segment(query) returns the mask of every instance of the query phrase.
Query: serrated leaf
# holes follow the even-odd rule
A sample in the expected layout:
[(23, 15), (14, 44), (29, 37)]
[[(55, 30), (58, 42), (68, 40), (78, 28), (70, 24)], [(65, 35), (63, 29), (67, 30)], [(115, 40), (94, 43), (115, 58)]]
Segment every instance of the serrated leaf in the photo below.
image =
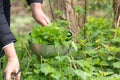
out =
[(43, 64), (41, 64), (41, 66), (40, 71), (46, 75), (48, 75), (50, 73), (54, 73), (55, 72), (54, 68), (52, 68), (49, 64), (45, 63)]
[(91, 75), (81, 70), (74, 70), (74, 73), (82, 79), (80, 80), (88, 80), (89, 77), (91, 77)]
[(120, 38), (118, 37), (111, 40), (114, 42), (120, 42)]
[(113, 67), (116, 68), (120, 69), (120, 61), (113, 63)]
[(112, 56), (108, 56), (107, 60), (112, 60), (116, 58)]
[(110, 65), (106, 62), (108, 61), (102, 61), (101, 60), (100, 65), (104, 66), (108, 66)]

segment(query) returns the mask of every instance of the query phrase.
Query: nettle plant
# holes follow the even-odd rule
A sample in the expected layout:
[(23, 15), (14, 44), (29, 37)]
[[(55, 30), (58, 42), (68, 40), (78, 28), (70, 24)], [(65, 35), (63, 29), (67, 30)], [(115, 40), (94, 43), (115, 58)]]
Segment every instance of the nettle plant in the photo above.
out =
[[(21, 69), (25, 69), (22, 73), (21, 79), (28, 80), (120, 80), (120, 58), (119, 60), (120, 54), (119, 56), (120, 52), (120, 29), (114, 29), (111, 25), (112, 21), (108, 21), (107, 19), (90, 17), (88, 19), (88, 23), (85, 24), (86, 32), (86, 38), (84, 38), (84, 28), (81, 28), (81, 29), (77, 44), (78, 51), (74, 52), (70, 51), (71, 53), (72, 54), (62, 56), (58, 56), (60, 55), (50, 58), (37, 58), (39, 57), (33, 54), (32, 54), (28, 56), (27, 50), (24, 50), (24, 46), (23, 46), (20, 48), (18, 47), (17, 49), (21, 49), (21, 54), (18, 55), (21, 55), (22, 53), (21, 59), (20, 58), (22, 64)], [(114, 33), (117, 33), (117, 36), (115, 37), (114, 38)], [(62, 24), (58, 23), (60, 24), (56, 23), (54, 24), (60, 25)], [(27, 64), (27, 69), (26, 67)]]
[(51, 45), (60, 46), (58, 45), (68, 46), (68, 40), (69, 42), (72, 38), (72, 33), (67, 29), (68, 25), (67, 21), (64, 21), (58, 20), (54, 22), (53, 22), (50, 24), (44, 27), (37, 25), (32, 29), (31, 36), (30, 38), (33, 43), (35, 43), (43, 45)]

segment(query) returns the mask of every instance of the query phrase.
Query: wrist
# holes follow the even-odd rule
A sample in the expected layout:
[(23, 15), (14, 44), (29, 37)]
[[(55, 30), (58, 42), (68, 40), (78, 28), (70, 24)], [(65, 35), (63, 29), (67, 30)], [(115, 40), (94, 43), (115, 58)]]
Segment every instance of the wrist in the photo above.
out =
[(16, 56), (8, 56), (8, 60), (12, 61), (13, 60), (17, 61), (16, 60), (18, 61), (18, 57)]
[(42, 8), (42, 4), (40, 3), (31, 3), (30, 7), (31, 5), (31, 9), (37, 9), (37, 8), (41, 9)]
[(4, 49), (5, 53), (7, 57), (7, 58), (12, 60), (13, 59), (17, 59), (17, 56), (14, 46), (13, 42), (12, 44), (7, 45)]
[(8, 58), (8, 62), (15, 62), (19, 63), (19, 61), (17, 57), (10, 57), (12, 58)]

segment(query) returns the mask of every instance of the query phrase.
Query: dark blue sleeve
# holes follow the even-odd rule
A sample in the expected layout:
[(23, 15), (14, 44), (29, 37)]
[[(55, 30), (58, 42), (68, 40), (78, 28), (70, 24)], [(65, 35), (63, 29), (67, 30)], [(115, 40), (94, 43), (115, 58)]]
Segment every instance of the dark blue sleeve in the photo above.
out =
[(42, 0), (27, 0), (28, 5), (30, 5), (32, 3), (42, 3), (44, 1)]
[(3, 0), (1, 0), (0, 3), (0, 43), (2, 47), (12, 42), (16, 41), (16, 39), (15, 38), (10, 30), (9, 26), (4, 13), (3, 6)]

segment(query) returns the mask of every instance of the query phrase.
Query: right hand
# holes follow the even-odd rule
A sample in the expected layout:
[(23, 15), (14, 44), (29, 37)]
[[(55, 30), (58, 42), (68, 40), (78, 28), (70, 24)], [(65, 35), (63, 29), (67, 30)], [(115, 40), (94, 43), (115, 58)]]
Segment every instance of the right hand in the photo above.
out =
[(41, 7), (41, 3), (32, 3), (31, 6), (33, 19), (34, 18), (40, 25), (45, 26), (50, 23), (50, 21), (43, 11)]

